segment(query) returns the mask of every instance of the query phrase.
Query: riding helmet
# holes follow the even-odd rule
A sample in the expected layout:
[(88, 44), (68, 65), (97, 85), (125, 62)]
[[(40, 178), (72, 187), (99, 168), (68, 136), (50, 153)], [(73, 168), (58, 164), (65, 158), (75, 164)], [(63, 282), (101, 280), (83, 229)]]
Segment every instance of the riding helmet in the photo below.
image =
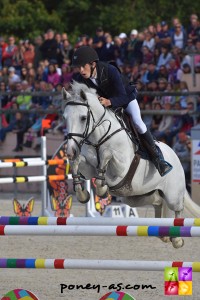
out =
[(74, 52), (72, 60), (72, 66), (76, 67), (83, 66), (88, 63), (95, 62), (93, 61), (98, 61), (99, 59), (97, 52), (92, 48), (88, 46), (83, 46), (79, 48)]

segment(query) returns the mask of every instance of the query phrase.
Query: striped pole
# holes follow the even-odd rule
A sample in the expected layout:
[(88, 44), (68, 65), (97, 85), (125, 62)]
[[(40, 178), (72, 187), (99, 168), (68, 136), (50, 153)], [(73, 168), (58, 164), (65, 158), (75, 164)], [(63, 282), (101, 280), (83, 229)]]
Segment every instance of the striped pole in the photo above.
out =
[(0, 216), (0, 225), (78, 225), (97, 226), (101, 225), (102, 226), (200, 226), (200, 218), (185, 218), (180, 219), (166, 218), (107, 218), (99, 217), (101, 218), (85, 217), (75, 217), (71, 218), (61, 217), (29, 217), (7, 216)]
[(68, 160), (59, 159), (45, 160), (38, 160), (40, 159), (33, 160), (29, 160), (21, 159), (18, 161), (12, 162), (6, 161), (8, 162), (0, 162), (0, 168), (11, 168), (15, 167), (19, 168), (29, 166), (29, 167), (36, 166), (53, 165), (60, 165), (67, 164), (68, 162)]
[(11, 235), (15, 236), (18, 235), (22, 236), (26, 235), (33, 236), (133, 236), (148, 236), (161, 237), (165, 236), (174, 237), (200, 237), (200, 227), (163, 226), (94, 226), (83, 226), (79, 225), (75, 226), (74, 225), (68, 226), (54, 226), (26, 225), (22, 226), (6, 225), (0, 225), (0, 235), (4, 236)]
[(21, 176), (17, 177), (17, 176), (10, 177), (0, 178), (0, 184), (11, 183), (16, 183), (33, 182), (43, 182), (47, 180), (51, 181), (60, 180), (65, 180), (67, 178), (66, 175), (53, 175), (45, 176), (41, 175), (43, 176)]
[(189, 262), (157, 261), (142, 261), (120, 260), (95, 260), (73, 259), (32, 259), (34, 258), (23, 259), (9, 258), (11, 259), (4, 258), (0, 258), (0, 268), (21, 268), (30, 269), (34, 268), (39, 269), (77, 269), (100, 270), (114, 270), (147, 271), (164, 271), (165, 267), (191, 267), (193, 272), (200, 272), (200, 262)]

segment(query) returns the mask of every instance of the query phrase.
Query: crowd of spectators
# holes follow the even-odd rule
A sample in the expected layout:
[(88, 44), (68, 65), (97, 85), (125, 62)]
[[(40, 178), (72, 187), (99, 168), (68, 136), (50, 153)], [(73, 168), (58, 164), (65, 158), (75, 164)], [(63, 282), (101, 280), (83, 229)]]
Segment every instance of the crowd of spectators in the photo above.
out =
[[(188, 17), (188, 24), (184, 24), (175, 16), (170, 24), (165, 21), (155, 24), (151, 24), (142, 30), (133, 29), (128, 33), (122, 32), (116, 36), (100, 27), (96, 28), (94, 36), (83, 35), (79, 37), (74, 45), (70, 41), (68, 34), (55, 32), (51, 28), (41, 36), (37, 36), (33, 41), (27, 40), (19, 40), (13, 36), (5, 37), (1, 34), (0, 41), (0, 100), (2, 108), (8, 109), (8, 113), (1, 115), (2, 128), (0, 130), (0, 143), (4, 142), (7, 132), (12, 131), (17, 135), (15, 151), (20, 151), (25, 147), (31, 147), (34, 136), (39, 137), (43, 118), (50, 119), (54, 131), (64, 127), (59, 115), (62, 101), (61, 92), (62, 87), (69, 89), (71, 82), (78, 70), (71, 66), (73, 51), (82, 45), (88, 45), (94, 48), (102, 61), (114, 61), (121, 70), (124, 79), (136, 84), (138, 91), (163, 92), (171, 92), (176, 91), (185, 92), (189, 91), (188, 83), (184, 74), (200, 76), (200, 23), (197, 15), (193, 14)], [(165, 96), (143, 95), (139, 94), (137, 99), (142, 110), (176, 110), (180, 112), (177, 116), (165, 115), (144, 115), (144, 121), (151, 130), (156, 138), (165, 142), (172, 147), (180, 154), (181, 148), (186, 153), (185, 146), (189, 152), (188, 143), (191, 128), (198, 121), (189, 113), (195, 110), (200, 112), (200, 102), (198, 97), (178, 96)], [(11, 94), (16, 91), (25, 93), (30, 91), (43, 92), (51, 92), (56, 91), (60, 94), (34, 96), (22, 94), (15, 96)], [(29, 115), (18, 112), (14, 114), (10, 113), (10, 109), (21, 109), (29, 110)], [(55, 113), (43, 115), (46, 109), (53, 109)], [(8, 91), (12, 92), (7, 95), (1, 94)], [(28, 133), (24, 142), (24, 132)], [(35, 108), (41, 111), (35, 113)], [(184, 147), (179, 146), (184, 144)]]

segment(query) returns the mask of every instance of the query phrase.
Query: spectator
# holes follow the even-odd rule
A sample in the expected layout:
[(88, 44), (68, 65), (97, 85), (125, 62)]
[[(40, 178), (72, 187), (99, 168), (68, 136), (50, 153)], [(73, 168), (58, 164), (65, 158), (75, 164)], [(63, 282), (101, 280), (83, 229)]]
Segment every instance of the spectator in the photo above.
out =
[(105, 42), (102, 47), (101, 54), (102, 60), (107, 62), (111, 61), (115, 61), (115, 48), (113, 40), (111, 35), (109, 34), (107, 34), (105, 38)]
[[(186, 109), (187, 107), (187, 96), (182, 95), (179, 99), (180, 103), (182, 109)], [(180, 91), (183, 92), (188, 92), (189, 90), (188, 91), (188, 86), (186, 82), (185, 81), (181, 81), (180, 84)]]
[(34, 67), (36, 70), (39, 65), (39, 63), (42, 59), (43, 58), (41, 49), (40, 47), (42, 46), (43, 42), (42, 35), (41, 37), (40, 35), (36, 37), (34, 41), (35, 50), (34, 63), (33, 61)]
[(26, 131), (27, 131), (30, 126), (29, 120), (27, 119), (25, 115), (22, 114), (22, 112), (17, 112), (15, 116), (16, 119), (15, 124), (12, 130), (13, 133), (16, 133), (16, 147), (12, 150), (15, 152), (22, 151), (23, 149), (23, 145), (24, 135)]
[(181, 131), (183, 131), (188, 135), (192, 134), (191, 133), (191, 129), (194, 125), (195, 124), (194, 119), (194, 118), (191, 114), (193, 111), (194, 113), (194, 102), (189, 97), (187, 104), (187, 108), (184, 110), (182, 112), (183, 128), (182, 126)]
[(171, 43), (172, 47), (175, 46), (179, 48), (180, 49), (184, 49), (186, 44), (187, 36), (185, 31), (180, 23), (178, 23), (175, 25), (175, 29), (174, 31), (171, 35)]
[(145, 38), (143, 42), (143, 46), (147, 46), (152, 53), (154, 52), (155, 46), (155, 40), (152, 33), (149, 31), (147, 31), (145, 35)]
[(25, 49), (23, 41), (20, 41), (17, 49), (14, 53), (13, 56), (13, 61), (12, 66), (14, 66), (17, 74), (20, 76), (22, 67), (23, 67), (24, 61), (24, 53)]
[(189, 136), (187, 136), (185, 132), (179, 132), (178, 134), (178, 138), (173, 147), (173, 149), (177, 155), (180, 159), (185, 173), (187, 183), (189, 179), (190, 182), (190, 162), (188, 161), (182, 161), (183, 159), (187, 160), (190, 156), (191, 146), (191, 141)]
[(163, 78), (167, 81), (168, 81), (169, 74), (168, 73), (167, 67), (165, 65), (161, 65), (159, 69), (158, 70), (158, 83), (159, 81), (159, 80)]
[(15, 44), (15, 40), (14, 36), (10, 36), (9, 39), (9, 44), (5, 48), (2, 54), (2, 58), (3, 66), (10, 67), (13, 65), (13, 57), (15, 53), (17, 50), (17, 46)]
[(56, 69), (55, 64), (50, 63), (48, 69), (47, 81), (48, 83), (52, 83), (54, 87), (59, 83), (60, 83), (60, 77)]
[(163, 21), (162, 21), (160, 25), (161, 25), (161, 30), (158, 32), (157, 33), (155, 37), (156, 47), (160, 48), (164, 46), (167, 46), (169, 50), (169, 47), (171, 43), (171, 36), (170, 31), (169, 31), (167, 22)]
[(165, 65), (168, 69), (169, 67), (169, 61), (171, 60), (172, 56), (172, 55), (169, 50), (169, 46), (165, 45), (162, 45), (161, 48), (161, 53), (159, 57), (159, 59), (157, 65), (157, 67), (158, 71), (161, 65)]
[(54, 31), (51, 29), (50, 28), (47, 32), (46, 40), (44, 40), (44, 41), (40, 47), (40, 51), (42, 52), (43, 59), (51, 60), (52, 59), (56, 60), (57, 58), (57, 42), (54, 37)]
[(132, 66), (134, 66), (135, 62), (135, 46), (138, 40), (137, 38), (138, 36), (138, 31), (135, 29), (133, 29), (130, 34), (130, 38), (128, 42), (128, 48), (127, 46), (128, 56), (128, 63)]
[(66, 64), (71, 65), (72, 58), (73, 52), (73, 48), (68, 39), (66, 39), (62, 41), (64, 42), (63, 43), (60, 50), (60, 56), (59, 60), (61, 64), (62, 66), (62, 64)]
[(179, 67), (177, 67), (175, 59), (172, 58), (169, 62), (169, 66), (168, 73), (169, 74), (168, 79), (169, 82), (174, 85), (175, 84), (179, 83), (180, 82), (182, 78), (183, 72)]
[(148, 82), (157, 81), (158, 79), (158, 71), (156, 70), (156, 66), (153, 62), (149, 62), (148, 67), (147, 80)]
[[(163, 117), (163, 115), (156, 114), (152, 116), (151, 130), (153, 135), (154, 135), (154, 132), (158, 132), (158, 129), (160, 125), (161, 121)], [(157, 110), (160, 111), (162, 110), (162, 106), (160, 102), (156, 100), (157, 101), (153, 101), (152, 106), (153, 104), (153, 110)]]
[(20, 82), (20, 78), (19, 75), (15, 74), (15, 68), (13, 67), (9, 67), (8, 72), (9, 72), (8, 81), (9, 85), (16, 84), (14, 83)]
[[(158, 127), (158, 130), (155, 130), (154, 133), (155, 137), (159, 140), (166, 142), (166, 135), (168, 132), (168, 131), (172, 125), (173, 121), (173, 117), (170, 115), (164, 115)], [(164, 110), (166, 111), (170, 111), (172, 106), (171, 107), (171, 103), (165, 103), (164, 106)]]
[(126, 33), (123, 33), (123, 32), (119, 34), (119, 38), (121, 41), (121, 45), (120, 43), (119, 49), (120, 59), (122, 63), (122, 67), (126, 62), (127, 64), (128, 58), (128, 41)]
[(17, 84), (18, 86), (18, 92), (19, 90), (22, 94), (17, 96), (16, 101), (17, 105), (18, 103), (19, 109), (25, 110), (28, 110), (30, 108), (31, 104), (31, 99), (32, 99), (31, 95), (23, 94), (25, 92), (30, 92), (30, 88), (27, 81), (22, 81), (22, 82)]
[[(164, 103), (169, 103), (173, 106), (175, 102), (175, 96), (167, 95), (166, 96), (162, 96), (160, 100), (163, 107), (166, 104)], [(164, 92), (172, 92), (174, 91), (172, 83), (168, 82), (166, 85), (166, 90), (165, 88)]]
[(153, 62), (153, 54), (149, 49), (147, 46), (143, 46), (142, 49), (142, 55), (143, 53), (142, 58), (142, 63), (149, 64), (151, 62)]
[(102, 60), (101, 54), (103, 46), (105, 42), (104, 31), (102, 27), (97, 27), (96, 29), (96, 33), (93, 39), (92, 47), (96, 50), (97, 53), (100, 60)]
[[(171, 147), (173, 146), (173, 140), (177, 134), (181, 129), (183, 125), (183, 123), (182, 116), (179, 114), (172, 116), (172, 123), (170, 127), (165, 133), (165, 139), (167, 144)], [(174, 106), (174, 110), (177, 110), (179, 113), (181, 109), (180, 102), (176, 102)]]
[(8, 46), (3, 37), (0, 37), (0, 69), (2, 69), (2, 57), (6, 47)]
[(188, 38), (192, 40), (192, 41), (194, 45), (200, 36), (200, 28), (198, 18), (199, 17), (195, 14), (191, 14), (190, 17), (190, 26), (189, 24), (187, 32)]
[(62, 73), (60, 79), (60, 83), (64, 86), (65, 84), (69, 84), (71, 81), (73, 76), (73, 72), (71, 71), (71, 67), (69, 65), (65, 64), (63, 64), (61, 69), (62, 71)]
[(25, 50), (23, 55), (24, 57), (24, 66), (27, 66), (29, 63), (34, 64), (35, 53), (35, 49), (32, 43), (31, 44), (29, 40), (27, 40), (24, 42), (24, 46)]

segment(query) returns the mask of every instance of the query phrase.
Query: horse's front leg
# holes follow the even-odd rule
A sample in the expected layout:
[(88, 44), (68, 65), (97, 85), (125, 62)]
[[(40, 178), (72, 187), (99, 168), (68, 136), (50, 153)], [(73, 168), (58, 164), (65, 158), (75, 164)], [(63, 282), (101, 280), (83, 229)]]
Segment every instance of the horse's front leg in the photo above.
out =
[(103, 154), (103, 159), (101, 156), (99, 167), (97, 170), (97, 174), (95, 182), (96, 186), (96, 194), (99, 196), (104, 198), (108, 196), (108, 187), (106, 183), (105, 176), (106, 171), (108, 163), (110, 160), (112, 156), (112, 155), (110, 152), (110, 151), (105, 150)]
[(71, 164), (72, 171), (72, 175), (73, 179), (74, 190), (76, 194), (76, 196), (79, 202), (80, 202), (83, 204), (87, 203), (90, 199), (90, 193), (86, 190), (84, 188), (83, 182), (81, 181), (79, 172), (78, 172), (80, 161), (81, 163), (81, 156), (78, 156), (75, 161)]

